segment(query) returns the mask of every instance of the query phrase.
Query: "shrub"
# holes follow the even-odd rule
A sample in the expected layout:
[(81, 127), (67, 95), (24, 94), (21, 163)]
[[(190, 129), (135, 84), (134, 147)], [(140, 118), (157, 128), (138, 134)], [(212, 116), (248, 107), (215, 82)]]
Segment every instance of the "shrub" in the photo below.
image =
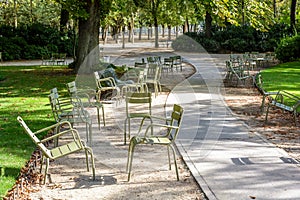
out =
[(67, 53), (67, 56), (71, 56), (73, 52), (73, 43), (72, 38), (74, 38), (74, 34), (70, 31), (66, 33), (60, 33), (57, 29), (41, 24), (36, 23), (31, 25), (21, 26), (16, 28), (5, 25), (0, 26), (0, 51), (3, 52), (3, 60), (29, 59), (39, 59), (46, 55), (50, 55), (52, 53)]
[[(185, 33), (185, 35), (191, 37), (195, 41), (202, 45), (207, 51), (212, 52), (226, 52), (231, 51), (235, 52), (256, 51), (261, 52), (274, 51), (278, 45), (277, 43), (283, 36), (291, 34), (289, 29), (287, 25), (283, 24), (276, 24), (267, 32), (263, 32), (255, 29), (248, 25), (241, 26), (237, 26), (229, 25), (224, 28), (213, 27), (213, 31), (212, 38), (206, 38), (205, 34), (201, 32), (200, 33), (192, 32)], [(181, 49), (184, 44), (177, 44), (175, 39), (174, 43), (175, 43), (174, 47), (177, 48), (179, 45)], [(194, 44), (189, 47), (185, 47), (187, 51), (192, 51)], [(180, 42), (179, 43), (183, 42), (181, 38), (179, 38)]]
[(295, 35), (295, 36), (283, 38), (280, 42), (275, 52), (278, 59), (284, 62), (292, 61), (296, 60), (300, 58), (300, 35)]

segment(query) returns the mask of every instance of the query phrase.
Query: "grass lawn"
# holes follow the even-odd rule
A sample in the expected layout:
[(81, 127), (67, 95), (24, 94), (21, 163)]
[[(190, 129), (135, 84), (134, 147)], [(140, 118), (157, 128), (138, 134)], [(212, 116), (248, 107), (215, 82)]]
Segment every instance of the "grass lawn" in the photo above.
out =
[[(280, 90), (283, 90), (292, 94), (295, 95), (300, 98), (300, 62), (288, 62), (290, 63), (285, 63), (266, 69), (261, 72), (264, 82), (264, 89), (269, 92), (276, 92)], [(296, 103), (295, 100), (292, 100), (284, 96), (285, 101), (284, 99), (286, 105), (292, 106)], [(300, 108), (297, 108), (298, 112), (300, 112)], [(274, 97), (275, 99), (275, 95), (271, 95)]]
[(51, 112), (51, 108), (49, 104), (48, 95), (51, 88), (57, 87), (60, 93), (67, 92), (65, 84), (75, 79), (75, 75), (66, 67), (61, 67), (55, 66), (55, 68), (50, 67), (32, 66), (11, 66), (3, 67), (0, 68), (0, 74), (2, 81), (0, 81), (0, 137), (1, 135), (0, 144), (0, 199), (4, 196), (9, 189), (11, 189), (21, 169), (30, 157), (35, 147), (33, 143), (27, 135), (23, 131), (16, 119), (19, 114), (27, 123), (34, 130), (53, 124), (55, 122)]
[(288, 63), (285, 63), (266, 69), (261, 72), (264, 82), (264, 89), (269, 92), (273, 91), (277, 92), (279, 90), (284, 90), (293, 94), (300, 97), (300, 62), (292, 62)]

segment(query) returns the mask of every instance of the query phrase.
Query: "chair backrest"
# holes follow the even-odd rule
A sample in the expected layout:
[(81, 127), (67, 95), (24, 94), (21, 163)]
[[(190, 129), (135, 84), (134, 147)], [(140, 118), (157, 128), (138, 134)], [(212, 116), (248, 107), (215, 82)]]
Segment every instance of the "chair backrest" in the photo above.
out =
[(175, 56), (170, 57), (173, 59), (173, 63), (176, 64), (181, 64), (182, 60), (181, 61), (181, 56), (177, 55)]
[(49, 101), (53, 115), (56, 122), (59, 122), (60, 120), (59, 114), (60, 110), (61, 110), (59, 105), (58, 98), (57, 99), (55, 93), (50, 93), (48, 97), (49, 99)]
[(145, 81), (145, 77), (146, 79), (145, 74), (145, 70), (141, 70), (138, 72), (138, 76), (137, 81), (136, 83), (140, 85), (144, 83)]
[(184, 110), (180, 105), (176, 104), (173, 105), (173, 110), (171, 114), (171, 118), (170, 125), (173, 126), (178, 127), (175, 130), (169, 129), (168, 135), (171, 140), (175, 141), (179, 132), (180, 129), (183, 116)]
[(140, 68), (146, 68), (147, 67), (147, 63), (141, 63), (135, 62), (134, 66)]
[(73, 110), (74, 116), (73, 118), (77, 118), (77, 120), (79, 120), (83, 122), (86, 122), (91, 123), (91, 118), (89, 112), (88, 112), (85, 110), (80, 98), (76, 96), (72, 96), (71, 98), (71, 102), (73, 106)]
[(40, 148), (44, 155), (48, 156), (46, 157), (51, 157), (51, 151), (48, 149), (46, 147), (40, 140), (31, 130), (20, 116), (18, 116), (17, 119), (20, 124), (23, 128), (24, 130), (27, 134), (38, 147)]
[(132, 109), (133, 111), (133, 105), (135, 110), (134, 112), (137, 112), (137, 110), (141, 112), (145, 113), (145, 107), (137, 109), (137, 105), (146, 106), (149, 114), (151, 115), (151, 107), (152, 100), (151, 93), (147, 92), (143, 93), (135, 92), (127, 92), (126, 95), (125, 99), (126, 103), (126, 114), (131, 113)]
[(72, 96), (77, 94), (77, 89), (75, 81), (71, 81), (73, 82), (70, 82), (66, 84), (68, 91), (71, 97)]
[(131, 81), (136, 82), (138, 78), (138, 70), (137, 70), (134, 68), (129, 68), (129, 69), (124, 75), (126, 80), (133, 80)]
[(161, 57), (159, 56), (154, 56), (154, 58), (157, 64), (160, 65), (161, 63)]
[(173, 64), (173, 60), (170, 56), (170, 58), (164, 58), (164, 65), (172, 65)]
[(158, 68), (158, 64), (152, 63), (150, 63), (148, 69), (148, 75), (152, 77), (154, 77), (156, 73), (156, 69)]
[(156, 64), (149, 64), (149, 66), (148, 73), (153, 75), (151, 77), (151, 79), (155, 81), (159, 81), (161, 77), (161, 67)]
[(156, 61), (154, 57), (147, 57), (147, 62), (150, 63), (156, 63)]
[(94, 72), (94, 75), (97, 87), (98, 87), (98, 91), (99, 89), (103, 90), (108, 89), (113, 89), (117, 88), (117, 85), (113, 77), (111, 77), (101, 78), (101, 77), (98, 72)]

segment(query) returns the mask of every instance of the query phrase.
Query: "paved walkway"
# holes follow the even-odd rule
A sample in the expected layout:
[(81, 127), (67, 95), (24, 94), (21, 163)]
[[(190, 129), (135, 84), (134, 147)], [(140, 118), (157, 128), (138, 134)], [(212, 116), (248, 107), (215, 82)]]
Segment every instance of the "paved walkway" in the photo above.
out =
[(183, 121), (183, 126), (177, 144), (178, 148), (190, 170), (209, 199), (228, 199), (232, 200), (251, 199), (300, 199), (300, 173), (299, 162), (289, 157), (287, 153), (264, 140), (257, 135), (249, 132), (249, 128), (231, 113), (223, 100), (222, 91), (223, 93), (222, 77), (213, 59), (207, 54), (181, 54), (185, 59), (196, 67), (197, 71), (192, 77), (177, 86), (172, 92), (167, 101), (168, 104), (179, 103), (185, 108), (185, 117)]

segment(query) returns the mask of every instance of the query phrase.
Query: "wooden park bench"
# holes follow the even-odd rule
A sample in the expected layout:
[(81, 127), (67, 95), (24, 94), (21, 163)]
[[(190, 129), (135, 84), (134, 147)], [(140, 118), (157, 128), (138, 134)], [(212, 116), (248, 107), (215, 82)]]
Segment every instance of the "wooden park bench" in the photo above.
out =
[(290, 93), (283, 90), (279, 90), (276, 95), (268, 104), (268, 105), (265, 118), (265, 123), (267, 122), (268, 114), (270, 106), (274, 106), (281, 109), (292, 113), (294, 117), (295, 125), (297, 124), (297, 116), (300, 110), (300, 98)]

